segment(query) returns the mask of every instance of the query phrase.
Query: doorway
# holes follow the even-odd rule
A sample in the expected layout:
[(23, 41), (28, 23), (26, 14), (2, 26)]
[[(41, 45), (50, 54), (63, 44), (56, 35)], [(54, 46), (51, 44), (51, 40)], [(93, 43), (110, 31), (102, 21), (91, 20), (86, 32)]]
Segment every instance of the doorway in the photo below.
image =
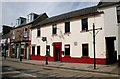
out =
[(16, 48), (16, 56), (18, 59), (19, 55), (19, 47), (17, 43)]
[(55, 61), (60, 61), (60, 47), (55, 47)]
[(106, 63), (109, 64), (113, 64), (117, 62), (117, 51), (115, 51), (115, 45), (114, 41), (116, 40), (116, 37), (106, 37), (106, 57), (107, 55), (106, 59)]
[(29, 59), (29, 46), (30, 45), (26, 44), (26, 48), (25, 55), (25, 59)]
[(62, 43), (53, 43), (53, 51), (54, 57), (54, 61), (61, 61), (62, 55)]

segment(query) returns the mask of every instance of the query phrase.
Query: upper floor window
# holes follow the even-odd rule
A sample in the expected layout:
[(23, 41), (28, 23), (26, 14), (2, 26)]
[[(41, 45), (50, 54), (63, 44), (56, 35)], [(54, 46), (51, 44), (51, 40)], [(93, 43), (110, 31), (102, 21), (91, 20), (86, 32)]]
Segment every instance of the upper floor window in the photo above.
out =
[(40, 37), (40, 28), (37, 28), (37, 37)]
[(28, 28), (24, 28), (24, 37), (27, 37), (27, 34)]
[(20, 18), (16, 20), (16, 24), (18, 27), (21, 23), (21, 19)]
[(32, 22), (30, 21), (34, 21), (33, 20), (34, 15), (33, 14), (29, 14), (27, 17), (27, 23)]
[(15, 39), (15, 31), (13, 29), (13, 39)]
[(86, 30), (84, 31), (88, 30), (88, 18), (83, 19), (81, 20), (82, 22), (82, 31)]
[(58, 25), (54, 24), (52, 26), (52, 34), (57, 34), (57, 26)]
[(65, 56), (70, 56), (70, 45), (65, 45)]
[(119, 24), (120, 22), (120, 5), (118, 6), (117, 7), (117, 20)]
[(71, 32), (70, 31), (70, 22), (65, 22), (65, 33)]

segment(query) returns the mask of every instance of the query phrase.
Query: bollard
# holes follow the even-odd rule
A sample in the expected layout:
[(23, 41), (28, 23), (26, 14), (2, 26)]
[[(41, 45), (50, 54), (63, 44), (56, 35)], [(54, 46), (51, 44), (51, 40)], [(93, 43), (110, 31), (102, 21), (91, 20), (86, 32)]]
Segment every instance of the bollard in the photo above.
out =
[(20, 56), (20, 61), (22, 61), (22, 56)]
[(46, 58), (46, 65), (48, 65), (47, 55)]

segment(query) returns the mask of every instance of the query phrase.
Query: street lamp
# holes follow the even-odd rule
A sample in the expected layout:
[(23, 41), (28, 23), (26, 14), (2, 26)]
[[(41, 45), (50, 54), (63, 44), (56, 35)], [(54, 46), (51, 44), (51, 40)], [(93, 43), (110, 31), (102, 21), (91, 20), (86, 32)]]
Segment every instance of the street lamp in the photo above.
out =
[[(45, 42), (45, 40), (47, 44), (47, 40), (46, 37), (42, 37), (42, 41)], [(47, 54), (46, 52), (46, 63), (44, 64), (48, 65), (48, 61)]]
[(93, 44), (94, 56), (94, 69), (96, 69), (96, 58), (95, 53), (96, 55), (95, 50), (95, 37), (98, 32), (95, 34), (95, 30), (102, 30), (102, 28), (99, 28), (95, 29), (95, 24), (93, 22), (93, 29), (87, 30), (88, 31), (93, 31)]

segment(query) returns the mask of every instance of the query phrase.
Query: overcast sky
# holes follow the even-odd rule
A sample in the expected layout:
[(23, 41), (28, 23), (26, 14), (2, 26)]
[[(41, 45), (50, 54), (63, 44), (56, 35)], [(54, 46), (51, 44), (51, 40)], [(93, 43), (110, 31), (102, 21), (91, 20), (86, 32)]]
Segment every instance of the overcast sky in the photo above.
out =
[(32, 12), (35, 13), (39, 14), (44, 13), (48, 13), (46, 14), (50, 17), (58, 15), (72, 11), (87, 7), (96, 5), (97, 4), (99, 0), (95, 1), (97, 2), (2, 2), (2, 6), (0, 2), (0, 7), (2, 7), (2, 23), (0, 23), (0, 33), (2, 29), (1, 26), (3, 25), (7, 25), (11, 26), (11, 24), (12, 22), (14, 26), (15, 25), (16, 19), (20, 17), (21, 16), (25, 17), (30, 13)]

